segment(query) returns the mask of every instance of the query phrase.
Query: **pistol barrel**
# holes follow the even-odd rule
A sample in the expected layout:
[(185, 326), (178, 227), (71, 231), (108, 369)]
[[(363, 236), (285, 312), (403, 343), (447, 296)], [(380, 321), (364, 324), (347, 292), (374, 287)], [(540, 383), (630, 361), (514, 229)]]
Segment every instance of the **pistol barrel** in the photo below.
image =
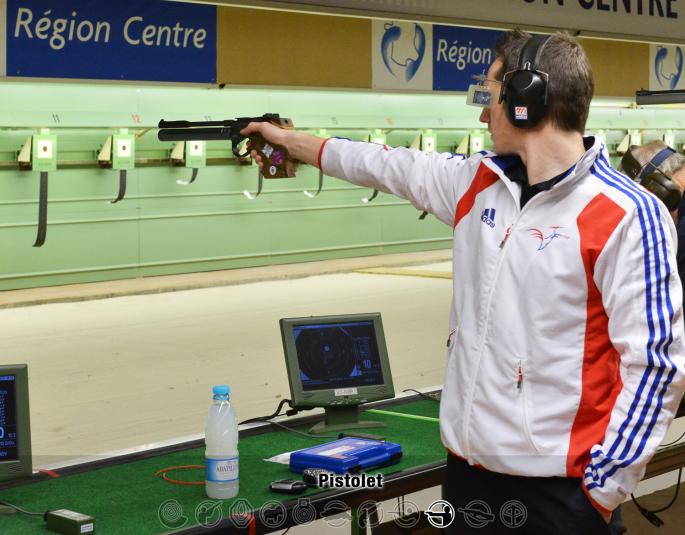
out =
[(202, 140), (231, 140), (236, 136), (232, 133), (232, 129), (228, 127), (216, 128), (204, 127), (206, 128), (164, 128), (159, 130), (157, 138), (161, 141), (179, 141)]

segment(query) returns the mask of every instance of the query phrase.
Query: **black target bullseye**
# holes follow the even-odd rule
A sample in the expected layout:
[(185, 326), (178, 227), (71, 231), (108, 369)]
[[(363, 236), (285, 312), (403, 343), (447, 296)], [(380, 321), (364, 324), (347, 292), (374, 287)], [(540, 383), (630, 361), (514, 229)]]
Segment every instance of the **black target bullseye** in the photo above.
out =
[(298, 358), (302, 372), (313, 380), (327, 380), (332, 378), (347, 377), (351, 375), (355, 366), (355, 356), (353, 339), (344, 328), (336, 327), (327, 329), (314, 329), (302, 331), (297, 338), (296, 343)]

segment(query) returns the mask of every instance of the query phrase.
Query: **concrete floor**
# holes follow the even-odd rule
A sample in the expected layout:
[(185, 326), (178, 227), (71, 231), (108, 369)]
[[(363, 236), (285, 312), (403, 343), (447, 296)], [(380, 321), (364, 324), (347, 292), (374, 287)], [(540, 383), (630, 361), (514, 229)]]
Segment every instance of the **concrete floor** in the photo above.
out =
[(29, 364), (34, 465), (39, 467), (85, 456), (146, 445), (202, 432), (213, 383), (229, 383), (234, 391), (232, 397), (240, 419), (271, 413), (282, 397), (290, 397), (278, 321), (284, 317), (381, 311), (396, 390), (442, 384), (451, 286), (449, 279), (439, 278), (351, 273), (343, 273), (302, 278), (75, 302), (0, 309), (0, 344), (3, 348), (2, 362), (24, 362)]

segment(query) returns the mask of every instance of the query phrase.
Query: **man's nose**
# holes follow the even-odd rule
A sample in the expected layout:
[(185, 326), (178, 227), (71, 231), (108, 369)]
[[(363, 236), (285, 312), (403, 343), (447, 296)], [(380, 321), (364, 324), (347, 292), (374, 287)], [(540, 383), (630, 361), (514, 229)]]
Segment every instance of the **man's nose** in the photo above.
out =
[(479, 118), (480, 122), (487, 123), (491, 122), (490, 121), (490, 109), (489, 107), (485, 107), (482, 111)]

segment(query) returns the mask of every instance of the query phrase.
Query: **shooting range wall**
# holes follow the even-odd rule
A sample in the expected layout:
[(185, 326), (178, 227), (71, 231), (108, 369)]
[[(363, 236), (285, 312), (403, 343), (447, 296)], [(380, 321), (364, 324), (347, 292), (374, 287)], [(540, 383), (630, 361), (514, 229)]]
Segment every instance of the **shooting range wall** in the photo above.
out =
[[(0, 0), (0, 20), (7, 16), (6, 49), (0, 51), (0, 113), (0, 289), (10, 289), (442, 248), (450, 247), (451, 230), (431, 217), (419, 222), (418, 213), (408, 202), (383, 194), (368, 204), (361, 202), (373, 192), (327, 177), (321, 194), (312, 200), (302, 193), (317, 190), (318, 170), (302, 166), (296, 179), (266, 181), (263, 194), (251, 202), (242, 193), (256, 190), (257, 167), (241, 164), (231, 155), (229, 142), (208, 142), (207, 163), (191, 186), (176, 183), (190, 178), (190, 168), (171, 166), (172, 144), (156, 140), (156, 125), (160, 119), (216, 120), (274, 112), (293, 118), (296, 128), (326, 136), (341, 136), (425, 149), (424, 140), (434, 138), (435, 150), (466, 154), (490, 147), (489, 136), (478, 121), (478, 110), (464, 106), (464, 92), (373, 90), (372, 45), (375, 19), (169, 2), (126, 2), (141, 13), (128, 27), (118, 15), (94, 3), (79, 3), (78, 17), (107, 20), (113, 36), (127, 26), (139, 43), (135, 46), (122, 42), (79, 44), (68, 41), (59, 49), (17, 23), (20, 5), (24, 21), (32, 8), (34, 31), (42, 14), (36, 0), (19, 3)], [(685, 109), (632, 109), (630, 98), (636, 88), (649, 86), (650, 44), (586, 39), (584, 43), (593, 64), (598, 94), (587, 131), (601, 133), (616, 157), (622, 145), (658, 138), (670, 139), (679, 151), (685, 142)], [(34, 249), (38, 214), (38, 172), (19, 170), (18, 153), (28, 138), (46, 127), (57, 137), (57, 170), (49, 173), (47, 241), (43, 247)], [(186, 27), (207, 28), (207, 45), (196, 50), (142, 47), (142, 20), (153, 21), (173, 13), (164, 25), (180, 19)], [(135, 136), (135, 168), (129, 171), (127, 194), (123, 201), (110, 205), (118, 190), (118, 171), (98, 168), (97, 156), (106, 139), (124, 127)], [(459, 74), (468, 84), (472, 77)]]

